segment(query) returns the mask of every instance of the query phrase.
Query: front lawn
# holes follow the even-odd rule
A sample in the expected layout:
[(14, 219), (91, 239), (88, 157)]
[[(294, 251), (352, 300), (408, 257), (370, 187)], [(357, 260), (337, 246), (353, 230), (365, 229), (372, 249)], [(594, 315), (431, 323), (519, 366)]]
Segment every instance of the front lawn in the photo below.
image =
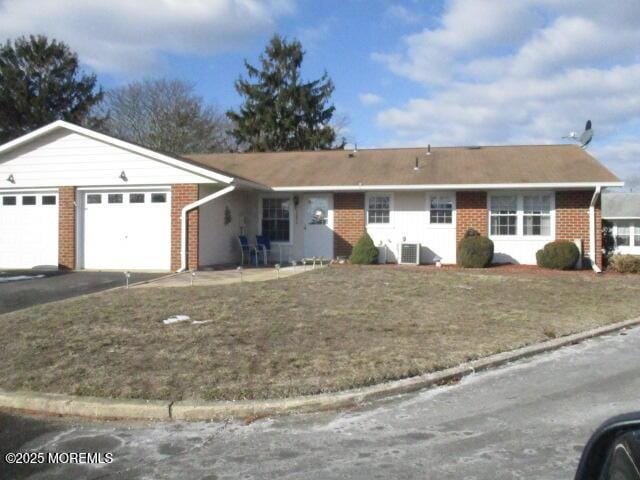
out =
[[(467, 360), (640, 315), (640, 277), (570, 272), (547, 273), (500, 269), (466, 271), (389, 266), (376, 267), (334, 266), (275, 281), (203, 287), (133, 289), (116, 291), (44, 305), (0, 316), (0, 388), (117, 397), (159, 399), (232, 399), (281, 397), (346, 389), (414, 375), (455, 365)], [(194, 319), (211, 323), (162, 325), (162, 320), (176, 314), (185, 314)]]

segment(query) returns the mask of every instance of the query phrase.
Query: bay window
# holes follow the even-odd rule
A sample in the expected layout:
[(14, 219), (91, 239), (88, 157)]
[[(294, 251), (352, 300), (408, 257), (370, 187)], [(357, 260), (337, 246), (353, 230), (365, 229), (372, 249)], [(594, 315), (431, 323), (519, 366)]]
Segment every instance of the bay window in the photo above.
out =
[(288, 197), (280, 198), (262, 198), (262, 228), (261, 233), (269, 238), (273, 242), (290, 242), (290, 202)]
[(386, 195), (373, 195), (368, 197), (367, 210), (367, 224), (390, 224), (390, 196)]

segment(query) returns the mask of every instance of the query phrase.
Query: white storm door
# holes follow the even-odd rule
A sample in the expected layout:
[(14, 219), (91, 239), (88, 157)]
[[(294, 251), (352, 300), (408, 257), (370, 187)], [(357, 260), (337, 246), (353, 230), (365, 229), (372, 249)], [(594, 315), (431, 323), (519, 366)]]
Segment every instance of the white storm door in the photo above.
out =
[(305, 258), (319, 257), (328, 258), (333, 258), (333, 214), (332, 195), (328, 194), (321, 194), (317, 195), (304, 195), (303, 200), (304, 242), (303, 249)]

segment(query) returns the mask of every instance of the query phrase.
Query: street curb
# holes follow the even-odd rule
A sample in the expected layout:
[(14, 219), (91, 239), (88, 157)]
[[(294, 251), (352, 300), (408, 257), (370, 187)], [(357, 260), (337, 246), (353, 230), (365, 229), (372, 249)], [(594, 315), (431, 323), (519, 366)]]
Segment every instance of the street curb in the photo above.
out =
[(170, 420), (170, 401), (114, 399), (95, 397), (72, 396), (62, 394), (38, 393), (23, 391), (8, 391), (0, 389), (0, 407), (37, 413), (71, 416), (76, 416), (106, 419), (134, 419), (157, 420)]
[(416, 391), (429, 387), (453, 382), (473, 373), (501, 366), (507, 363), (529, 357), (627, 328), (640, 325), (640, 317), (624, 321), (505, 352), (492, 355), (440, 371), (342, 392), (294, 397), (284, 399), (206, 402), (202, 401), (168, 401), (115, 399), (49, 394), (21, 391), (12, 392), (0, 389), (0, 408), (25, 411), (32, 413), (79, 416), (104, 419), (183, 420), (190, 421), (217, 420), (235, 417), (243, 418), (268, 416), (293, 412), (302, 413), (355, 407), (363, 403), (383, 398)]

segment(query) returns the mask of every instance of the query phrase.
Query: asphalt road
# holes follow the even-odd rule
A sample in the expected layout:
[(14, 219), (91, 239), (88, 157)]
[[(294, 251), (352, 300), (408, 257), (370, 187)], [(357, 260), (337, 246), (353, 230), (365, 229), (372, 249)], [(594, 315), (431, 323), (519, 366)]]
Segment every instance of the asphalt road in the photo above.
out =
[[(45, 275), (45, 278), (34, 278), (30, 280), (25, 280), (0, 283), (0, 314), (35, 305), (100, 291), (125, 285), (125, 277), (123, 272), (74, 272), (66, 273), (46, 271), (41, 272), (35, 271), (7, 271), (0, 273), (0, 277), (9, 277), (19, 275)], [(142, 273), (132, 272), (129, 281), (133, 283), (158, 277), (165, 274), (159, 273)]]
[(497, 369), (468, 377), (458, 384), (399, 397), (348, 412), (304, 415), (258, 420), (248, 425), (240, 423), (97, 423), (28, 417), (0, 416), (0, 449), (22, 451), (32, 449), (43, 452), (77, 451), (112, 452), (115, 460), (107, 466), (40, 466), (20, 470), (0, 463), (3, 478), (86, 478), (291, 479), (469, 479), (572, 479), (583, 446), (594, 429), (609, 416), (640, 409), (640, 327), (623, 333), (597, 339)]

